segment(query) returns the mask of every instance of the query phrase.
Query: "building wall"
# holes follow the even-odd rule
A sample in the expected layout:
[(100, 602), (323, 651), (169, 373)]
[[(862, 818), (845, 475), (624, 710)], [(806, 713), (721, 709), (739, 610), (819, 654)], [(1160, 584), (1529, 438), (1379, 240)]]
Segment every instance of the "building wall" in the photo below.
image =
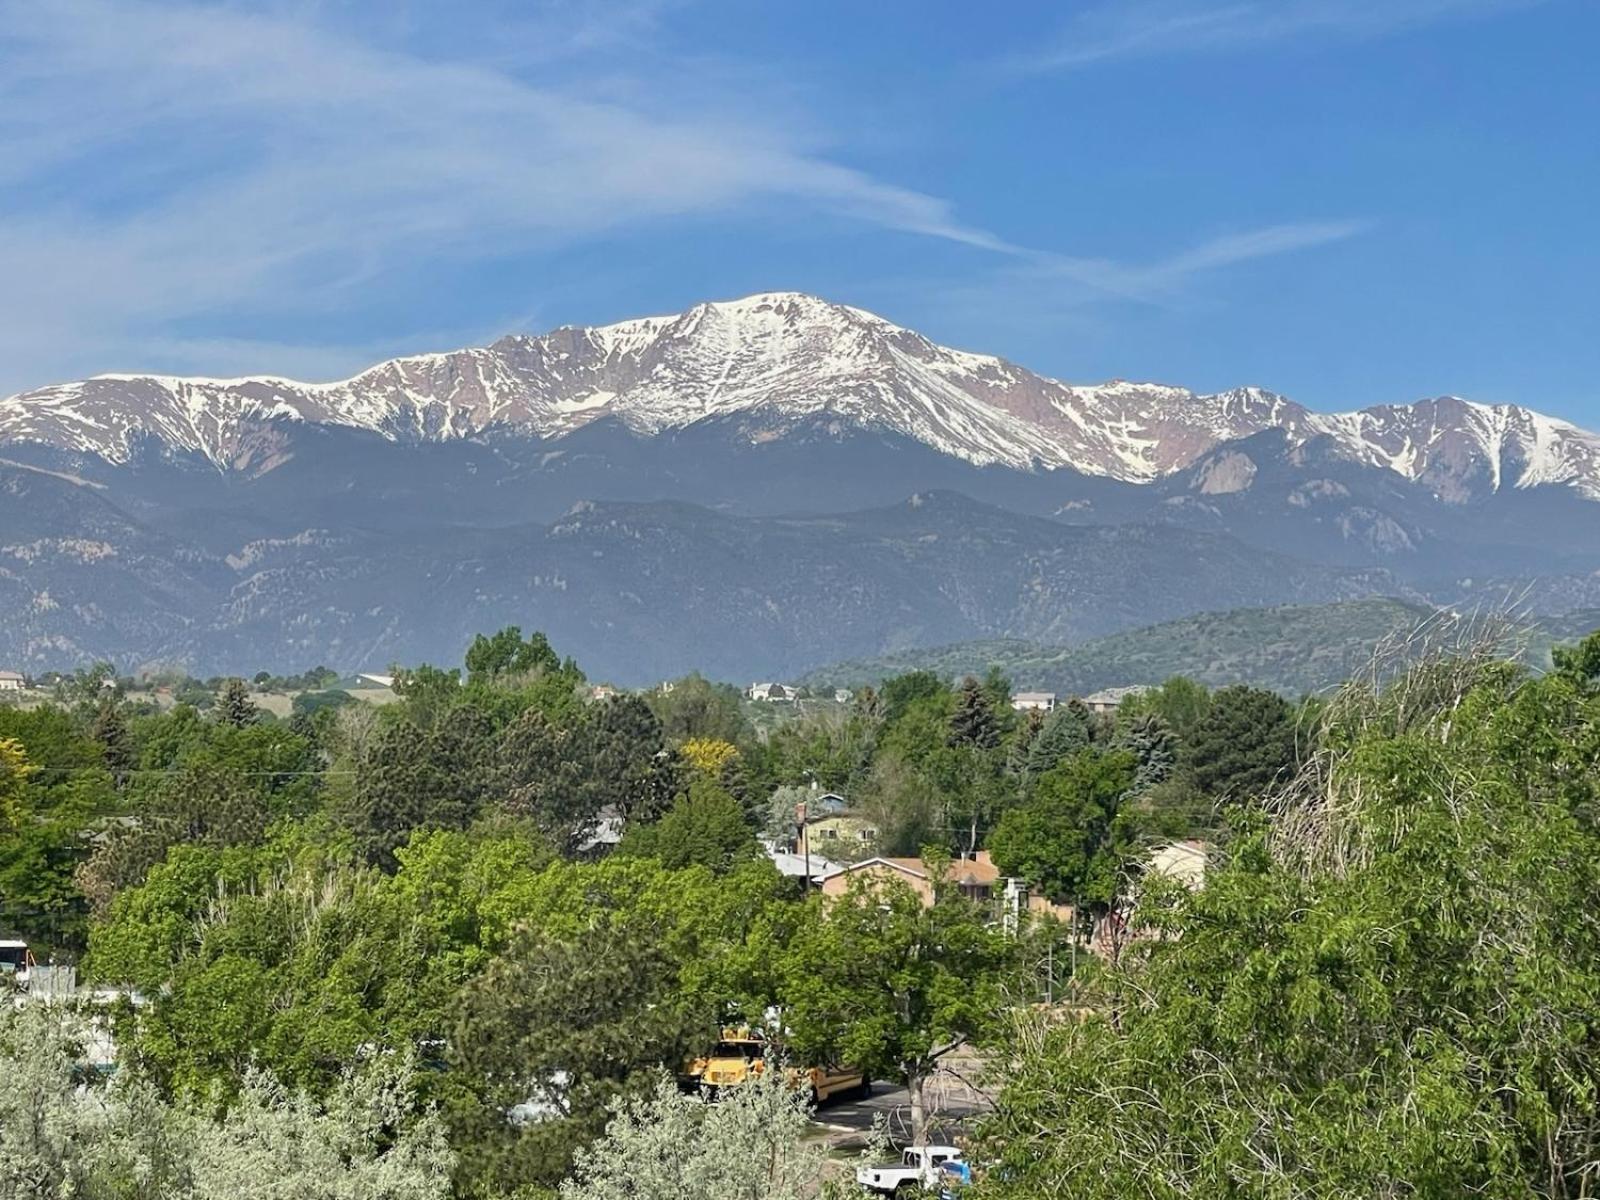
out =
[(912, 888), (925, 904), (931, 905), (933, 900), (932, 887), (927, 879), (916, 877), (883, 863), (876, 863), (854, 870), (846, 871), (829, 877), (822, 882), (821, 889), (823, 895), (836, 898), (845, 894), (856, 879), (865, 878), (872, 884), (896, 880)]
[(846, 863), (857, 861), (869, 855), (878, 832), (870, 821), (846, 814), (824, 816), (808, 823), (803, 830), (797, 852), (810, 854)]

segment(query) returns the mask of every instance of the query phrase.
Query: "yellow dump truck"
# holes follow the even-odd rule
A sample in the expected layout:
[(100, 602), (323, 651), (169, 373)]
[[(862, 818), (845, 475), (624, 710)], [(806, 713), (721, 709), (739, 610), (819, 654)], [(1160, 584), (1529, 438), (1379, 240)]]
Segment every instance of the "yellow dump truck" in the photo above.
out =
[[(765, 1071), (768, 1048), (765, 1040), (750, 1030), (724, 1028), (716, 1044), (707, 1055), (687, 1063), (679, 1075), (680, 1085), (714, 1094), (721, 1089), (738, 1085), (750, 1077)], [(851, 1067), (785, 1067), (785, 1076), (794, 1087), (808, 1089), (813, 1103), (820, 1104), (841, 1094), (864, 1095), (870, 1091), (870, 1083), (862, 1072)]]

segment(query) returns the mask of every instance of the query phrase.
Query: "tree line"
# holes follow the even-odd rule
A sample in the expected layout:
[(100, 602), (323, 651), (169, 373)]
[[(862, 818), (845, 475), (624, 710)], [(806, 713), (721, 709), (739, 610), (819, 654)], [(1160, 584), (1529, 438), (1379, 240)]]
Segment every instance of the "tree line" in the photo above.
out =
[[(846, 1062), (919, 1092), (944, 1055), (965, 1042), (1004, 1068), (975, 1153), (991, 1165), (980, 1195), (1580, 1195), (1593, 1184), (1594, 1053), (1600, 638), (1562, 655), (1546, 677), (1474, 655), (1429, 661), (1380, 687), (1355, 683), (1331, 700), (1291, 704), (1270, 693), (1171, 681), (1098, 718), (1072, 702), (1047, 715), (1012, 711), (1006, 680), (906, 675), (858, 693), (847, 713), (805, 713), (758, 734), (733, 691), (693, 677), (664, 692), (589, 700), (582, 671), (539, 636), (508, 630), (474, 640), (462, 672), (423, 666), (397, 673), (395, 704), (334, 706), (279, 721), (255, 710), (242, 682), (224, 683), (210, 709), (157, 711), (100, 688), (69, 703), (0, 711), (0, 919), (99, 981), (138, 991), (113, 1014), (123, 1100), (158, 1106), (189, 1147), (226, 1145), (228, 1114), (328, 1122), (365, 1086), (390, 1098), (372, 1162), (403, 1146), (423, 1190), (365, 1193), (472, 1197), (607, 1194), (601, 1173), (646, 1126), (705, 1119), (659, 1094), (661, 1080), (735, 1021), (764, 1022), (775, 1049), (797, 1063)], [(1047, 921), (1007, 931), (991, 909), (941, 882), (930, 906), (908, 888), (862, 884), (830, 902), (777, 873), (756, 839), (789, 830), (794, 800), (814, 787), (841, 792), (878, 830), (878, 850), (922, 857), (935, 881), (952, 858), (987, 848), (1002, 870), (1086, 911), (1136, 903), (1133, 937), (1113, 960), (1057, 953), (1082, 934)], [(1146, 847), (1179, 836), (1205, 840), (1212, 868), (1200, 891), (1135, 879)], [(792, 1145), (770, 1161), (804, 1161)]]

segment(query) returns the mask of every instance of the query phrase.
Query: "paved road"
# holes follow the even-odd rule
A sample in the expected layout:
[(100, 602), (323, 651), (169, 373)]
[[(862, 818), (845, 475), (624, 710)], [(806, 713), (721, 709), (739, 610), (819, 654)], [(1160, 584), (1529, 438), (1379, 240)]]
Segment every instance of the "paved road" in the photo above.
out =
[[(871, 1096), (863, 1099), (841, 1098), (823, 1105), (815, 1115), (816, 1122), (828, 1129), (830, 1142), (842, 1146), (861, 1140), (879, 1117), (883, 1118), (891, 1140), (900, 1145), (910, 1141), (909, 1098), (906, 1089), (879, 1082), (874, 1085)], [(930, 1140), (939, 1141), (970, 1132), (976, 1118), (992, 1106), (990, 1099), (967, 1081), (969, 1076), (941, 1072), (924, 1087), (925, 1106), (928, 1112)]]

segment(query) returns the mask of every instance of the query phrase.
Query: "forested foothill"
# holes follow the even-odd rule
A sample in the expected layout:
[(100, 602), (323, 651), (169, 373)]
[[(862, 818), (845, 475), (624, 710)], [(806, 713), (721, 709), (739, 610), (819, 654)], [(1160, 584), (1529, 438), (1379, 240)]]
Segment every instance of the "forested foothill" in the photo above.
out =
[[(266, 713), (242, 680), (213, 680), (202, 703), (159, 706), (94, 672), (58, 681), (52, 702), (0, 707), (0, 938), (25, 939), (37, 964), (74, 965), (82, 1003), (22, 994), (0, 1014), (0, 1197), (275, 1196), (437, 1198), (810, 1196), (854, 1187), (819, 1142), (797, 1071), (772, 1071), (710, 1103), (673, 1083), (730, 1025), (759, 1029), (774, 1063), (847, 1065), (907, 1091), (912, 1140), (929, 1133), (923, 1088), (953, 1052), (980, 1060), (994, 1109), (962, 1133), (976, 1197), (1576, 1197), (1600, 1191), (1600, 1032), (1600, 634), (1557, 654), (1544, 674), (1459, 646), (1311, 700), (1175, 678), (1099, 714), (1072, 700), (1045, 711), (1016, 711), (1007, 679), (901, 674), (839, 703), (762, 708), (697, 675), (639, 694), (597, 689), (541, 635), (510, 629), (474, 640), (460, 668), (397, 669), (392, 704), (333, 701)], [(796, 838), (796, 805), (838, 796), (869, 835), (847, 858), (919, 861), (927, 892), (868, 873), (827, 891), (779, 870), (771, 850)], [(960, 885), (964, 863), (981, 854), (1043, 902), (1034, 910)], [(1183, 843), (1205, 862), (1203, 883), (1151, 869), (1153, 853)], [(296, 683), (322, 694), (334, 680), (312, 671)]]

